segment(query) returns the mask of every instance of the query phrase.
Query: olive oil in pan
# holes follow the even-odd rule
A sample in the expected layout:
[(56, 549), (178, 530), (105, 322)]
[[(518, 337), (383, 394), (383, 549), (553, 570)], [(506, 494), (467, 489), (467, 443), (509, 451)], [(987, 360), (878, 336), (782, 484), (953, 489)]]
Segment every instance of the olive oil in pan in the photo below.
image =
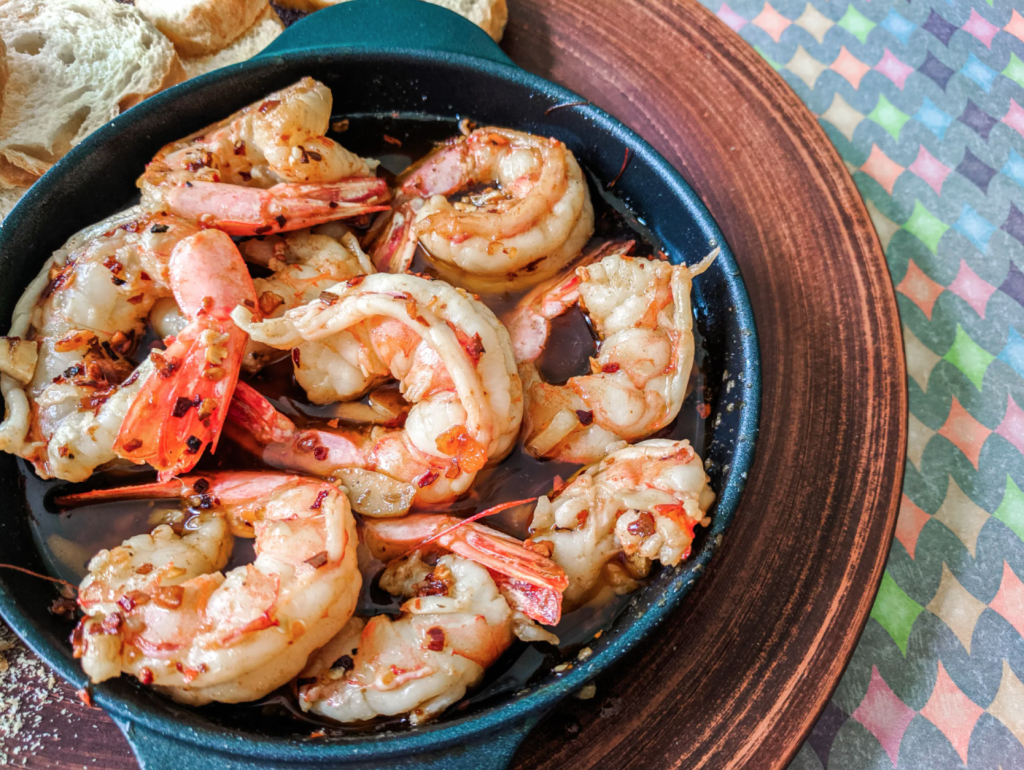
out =
[[(85, 574), (87, 561), (102, 548), (112, 548), (133, 535), (149, 532), (158, 513), (180, 509), (175, 501), (131, 501), (97, 504), (62, 513), (51, 504), (54, 496), (72, 491), (153, 481), (153, 472), (134, 468), (99, 473), (83, 484), (39, 480), (29, 464), (19, 460), (30, 524), (40, 554), (50, 573), (77, 584)], [(569, 661), (600, 632), (608, 630), (630, 600), (612, 595), (565, 614), (556, 631), (562, 646), (516, 643), (486, 674), (483, 683), (447, 713), (461, 717), (488, 706), (546, 676), (558, 664)], [(346, 131), (332, 135), (352, 151), (381, 160), (380, 174), (393, 183), (394, 177), (440, 142), (458, 133), (458, 121), (422, 115), (350, 115)], [(322, 730), (333, 736), (408, 729), (407, 720), (395, 718), (359, 725), (342, 726), (301, 713), (292, 684), (255, 703), (201, 707), (206, 716), (227, 727), (298, 737)], [(551, 493), (556, 477), (564, 481), (580, 469), (578, 465), (533, 459), (518, 445), (501, 463), (480, 472), (470, 493), (450, 507), (450, 513), (465, 517), (507, 501)], [(544, 379), (557, 384), (589, 371), (588, 358), (595, 354), (597, 344), (585, 315), (575, 308), (553, 322), (548, 348), (537, 362)], [(294, 380), (290, 359), (286, 355), (246, 381), (266, 395), (277, 408), (302, 427), (322, 426), (336, 415), (331, 408), (310, 404)], [(639, 218), (587, 173), (597, 225), (590, 247), (611, 240), (634, 240), (633, 255), (651, 255), (661, 247)], [(657, 436), (689, 440), (699, 452), (704, 452), (708, 394), (703, 365), (706, 355), (701, 336), (695, 332), (696, 356), (689, 394), (677, 419)], [(357, 611), (362, 615), (397, 614), (401, 602), (379, 588), (378, 579), (383, 566), (360, 547), (360, 567), (365, 579)], [(216, 455), (203, 457), (195, 471), (260, 469), (260, 461), (223, 437)], [(527, 537), (532, 502), (487, 518), (486, 523), (520, 538)], [(491, 293), (480, 297), (499, 317), (507, 317), (526, 292)], [(253, 561), (252, 541), (237, 538), (230, 567)], [(416, 256), (415, 271), (434, 272), (422, 253)], [(690, 262), (704, 255), (688, 255)]]

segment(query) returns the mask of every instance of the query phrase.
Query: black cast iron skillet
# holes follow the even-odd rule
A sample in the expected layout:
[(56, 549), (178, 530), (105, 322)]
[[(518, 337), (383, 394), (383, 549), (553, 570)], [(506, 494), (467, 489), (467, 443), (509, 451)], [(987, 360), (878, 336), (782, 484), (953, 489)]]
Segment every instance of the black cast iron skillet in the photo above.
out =
[[(708, 352), (704, 370), (713, 393), (704, 454), (718, 499), (712, 511), (713, 523), (698, 542), (692, 557), (676, 569), (664, 569), (636, 595), (610, 631), (592, 646), (595, 654), (561, 673), (549, 673), (494, 705), (393, 734), (340, 735), (311, 740), (301, 724), (277, 732), (222, 724), (206, 711), (184, 708), (124, 677), (92, 688), (95, 702), (107, 710), (126, 735), (144, 770), (338, 765), (355, 768), (446, 768), (453, 770), (505, 767), (525, 734), (555, 703), (613, 665), (675, 609), (707, 564), (735, 510), (753, 455), (760, 399), (760, 368), (752, 313), (737, 265), (712, 218), (688, 185), (649, 145), (610, 116), (587, 104), (550, 109), (583, 101), (577, 95), (517, 68), (483, 32), (457, 15), (417, 0), (357, 0), (321, 11), (293, 26), (259, 57), (178, 86), (149, 99), (106, 125), (75, 149), (33, 187), (0, 228), (0, 318), (9, 319), (17, 299), (47, 257), (78, 229), (116, 212), (133, 199), (135, 178), (157, 149), (305, 76), (317, 78), (333, 90), (335, 115), (397, 112), (470, 117), (480, 123), (506, 126), (562, 139), (599, 180), (616, 180), (616, 195), (643, 219), (674, 261), (694, 262), (718, 245), (723, 253), (694, 285), (697, 326)], [(0, 576), (0, 614), (40, 657), (76, 687), (86, 687), (87, 679), (71, 655), (67, 623), (47, 612), (54, 595), (49, 583), (4, 570)], [(31, 538), (20, 474), (13, 456), (0, 455), (0, 495), (9, 501), (0, 519), (0, 561), (41, 571), (42, 563)], [(724, 387), (725, 374), (737, 387)]]

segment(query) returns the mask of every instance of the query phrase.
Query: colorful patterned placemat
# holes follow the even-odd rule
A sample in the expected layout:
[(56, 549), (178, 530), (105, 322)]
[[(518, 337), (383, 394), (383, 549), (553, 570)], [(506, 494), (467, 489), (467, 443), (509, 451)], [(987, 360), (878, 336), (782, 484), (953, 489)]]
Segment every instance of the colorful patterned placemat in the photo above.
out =
[(882, 768), (1024, 768), (1024, 356), (1024, 8), (1005, 0), (830, 1), (826, 0), (704, 0), (775, 68), (817, 117), (845, 161), (866, 202), (886, 252), (900, 307), (910, 379), (909, 441), (904, 493), (894, 542), (881, 588), (860, 644), (830, 704), (791, 766), (800, 770)]

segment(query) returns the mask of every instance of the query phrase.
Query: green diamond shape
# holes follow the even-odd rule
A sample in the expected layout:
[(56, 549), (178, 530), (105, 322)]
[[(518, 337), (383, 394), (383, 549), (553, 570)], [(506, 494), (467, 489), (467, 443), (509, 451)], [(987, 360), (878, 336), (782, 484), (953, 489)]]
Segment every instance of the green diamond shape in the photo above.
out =
[(1011, 53), (1009, 61), (1007, 65), (1002, 72), (1003, 75), (1013, 80), (1024, 88), (1024, 62), (1014, 54)]
[(915, 620), (924, 608), (906, 594), (897, 584), (887, 570), (883, 575), (883, 579), (870, 614), (889, 634), (897, 644), (901, 652), (905, 656), (910, 633)]
[(986, 370), (995, 357), (978, 345), (958, 323), (953, 344), (943, 358), (955, 366), (975, 385), (979, 392), (982, 388), (983, 378)]
[(903, 227), (922, 241), (932, 252), (936, 254), (938, 243), (943, 235), (950, 227), (933, 215), (919, 201), (915, 201), (913, 212)]
[(848, 31), (862, 43), (866, 43), (868, 35), (877, 25), (871, 20), (856, 10), (852, 4), (849, 4), (843, 16), (837, 23), (837, 25)]
[(879, 95), (879, 99), (875, 107), (868, 117), (886, 130), (894, 139), (898, 140), (900, 132), (903, 126), (910, 118), (889, 101), (884, 95)]
[(755, 45), (754, 50), (772, 67), (777, 71), (782, 69), (783, 65), (777, 62), (770, 57), (762, 47)]
[(1009, 475), (1007, 475), (1007, 484), (1003, 499), (998, 509), (992, 515), (1004, 523), (1020, 538), (1024, 541), (1024, 494)]

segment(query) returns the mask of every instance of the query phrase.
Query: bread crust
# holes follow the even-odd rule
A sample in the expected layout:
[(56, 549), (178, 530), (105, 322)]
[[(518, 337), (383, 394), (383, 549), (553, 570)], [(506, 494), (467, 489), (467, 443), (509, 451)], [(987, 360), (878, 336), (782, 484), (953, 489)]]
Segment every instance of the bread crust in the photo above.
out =
[(6, 52), (6, 46), (3, 40), (0, 38), (0, 116), (2, 116), (3, 107), (7, 84), (9, 76), (9, 67)]
[(243, 35), (229, 46), (213, 54), (200, 57), (186, 57), (181, 60), (187, 77), (193, 77), (249, 59), (257, 54), (283, 32), (285, 27), (274, 8), (268, 5), (266, 9)]
[[(136, 0), (135, 5), (160, 31), (172, 41), (180, 55), (190, 57), (211, 54), (226, 47), (244, 34), (269, 6), (268, 0)], [(182, 1), (186, 7), (181, 8)]]

